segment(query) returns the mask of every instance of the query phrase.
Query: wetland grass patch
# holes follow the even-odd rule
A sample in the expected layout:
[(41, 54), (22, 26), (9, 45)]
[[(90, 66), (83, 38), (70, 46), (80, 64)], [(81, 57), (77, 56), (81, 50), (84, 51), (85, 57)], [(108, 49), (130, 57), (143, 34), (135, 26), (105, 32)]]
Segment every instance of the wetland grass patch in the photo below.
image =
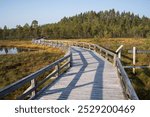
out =
[[(136, 38), (108, 38), (110, 39), (104, 38), (94, 38), (92, 39), (72, 39), (72, 41), (85, 42), (97, 44), (105, 48), (114, 52), (115, 52), (120, 45), (124, 45), (122, 53), (122, 57), (121, 60), (124, 66), (131, 66), (133, 65), (132, 62), (133, 59), (132, 58), (133, 55), (128, 53), (128, 50), (132, 50), (134, 46), (139, 50), (150, 50), (150, 39)], [(146, 99), (150, 100), (150, 69), (137, 69), (135, 74), (132, 73), (132, 69), (126, 69), (128, 75), (140, 99)], [(136, 65), (139, 66), (146, 65), (150, 65), (150, 54), (137, 54), (137, 56)]]
[(30, 41), (0, 41), (0, 47), (19, 47), (26, 48), (37, 49), (37, 51), (26, 52), (22, 52), (14, 55), (0, 55), (0, 88), (2, 88), (14, 82), (15, 82), (20, 79), (36, 71), (47, 65), (48, 65), (62, 57), (64, 54), (61, 50), (54, 48), (37, 45), (32, 44)]

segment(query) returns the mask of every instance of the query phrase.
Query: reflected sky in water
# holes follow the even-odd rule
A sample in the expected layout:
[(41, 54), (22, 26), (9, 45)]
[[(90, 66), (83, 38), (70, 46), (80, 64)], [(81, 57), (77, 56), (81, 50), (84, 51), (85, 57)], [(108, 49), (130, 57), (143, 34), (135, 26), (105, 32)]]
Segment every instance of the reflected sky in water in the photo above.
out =
[(11, 54), (16, 54), (22, 52), (32, 51), (34, 50), (22, 48), (12, 47), (7, 48), (9, 47), (0, 47), (0, 55)]

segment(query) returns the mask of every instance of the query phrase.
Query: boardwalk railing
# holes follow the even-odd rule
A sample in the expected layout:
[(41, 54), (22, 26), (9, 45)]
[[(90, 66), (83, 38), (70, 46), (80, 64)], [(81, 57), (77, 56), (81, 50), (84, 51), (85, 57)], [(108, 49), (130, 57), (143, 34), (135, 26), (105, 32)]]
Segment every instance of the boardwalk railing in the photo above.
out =
[(63, 45), (72, 46), (76, 46), (92, 50), (96, 52), (110, 62), (115, 66), (116, 66), (118, 73), (118, 74), (120, 78), (124, 89), (125, 95), (128, 99), (137, 100), (139, 99), (134, 89), (126, 72), (122, 64), (120, 58), (121, 60), (121, 51), (123, 47), (123, 45), (120, 46), (116, 51), (116, 53), (110, 51), (98, 45), (94, 44), (87, 43), (83, 42), (79, 42), (63, 41), (56, 41), (46, 40), (42, 40), (43, 45), (44, 43), (47, 44), (45, 43), (52, 45), (51, 43), (55, 43), (56, 46), (56, 42), (59, 46), (59, 44)]
[(117, 57), (116, 53), (114, 53), (106, 49), (95, 44), (91, 44), (83, 42), (77, 42), (65, 41), (61, 41), (47, 40), (39, 40), (38, 44), (39, 42), (40, 44), (49, 46), (58, 47), (62, 49), (63, 51), (64, 49), (64, 47), (76, 46), (84, 48), (95, 51), (96, 52), (112, 63), (113, 63), (115, 67), (116, 63), (116, 57)]
[(117, 58), (116, 62), (117, 60), (116, 64), (118, 72), (119, 77), (120, 77), (123, 84), (123, 89), (124, 87), (125, 94), (127, 97), (128, 98), (134, 100), (138, 100), (139, 99), (133, 87), (127, 74), (119, 58)]
[[(0, 90), (0, 99), (5, 99), (5, 95), (6, 97), (7, 95), (12, 93), (16, 90), (22, 87), (28, 83), (30, 82), (31, 84), (32, 85), (28, 88), (27, 89), (24, 93), (16, 98), (17, 99), (28, 99), (25, 97), (28, 97), (30, 99), (32, 98), (38, 93), (37, 90), (40, 86), (53, 77), (57, 78), (58, 77), (65, 71), (71, 67), (72, 57), (72, 53), (70, 52), (68, 52), (64, 57), (45, 67), (26, 77), (25, 77), (18, 81)], [(37, 80), (38, 76), (42, 75), (43, 74), (48, 71), (50, 72), (49, 75), (48, 75), (43, 79), (39, 82), (37, 84)], [(30, 97), (27, 96), (29, 96), (30, 94)]]
[(117, 55), (114, 53), (106, 49), (95, 44), (92, 44), (81, 42), (76, 43), (78, 42), (74, 43), (71, 44), (74, 46), (76, 46), (89, 49), (92, 50), (96, 52), (102, 56), (109, 61), (114, 64), (115, 67), (116, 64), (116, 59)]
[[(108, 50), (95, 44), (91, 44), (83, 42), (62, 41), (58, 41), (46, 40), (42, 39), (40, 40), (33, 40), (34, 43), (44, 45), (61, 48), (62, 50), (66, 51), (69, 46), (76, 46), (92, 50), (96, 52), (100, 55), (104, 57), (106, 60), (110, 61), (113, 65), (117, 67), (117, 70), (121, 79), (124, 89), (125, 94), (128, 99), (138, 100), (138, 97), (136, 93), (135, 92), (134, 88), (133, 88), (126, 72), (124, 69), (123, 65), (121, 63), (120, 59), (117, 57), (121, 56), (116, 55), (119, 53), (115, 53)], [(57, 77), (61, 74), (60, 71), (61, 70), (65, 67), (69, 65), (69, 67), (67, 67), (67, 69), (72, 66), (71, 65), (72, 58), (71, 51), (68, 55), (57, 61), (38, 71), (20, 80), (1, 90), (0, 91), (0, 98), (1, 98), (19, 88), (23, 86), (25, 83), (30, 82), (31, 82), (31, 85), (29, 89), (22, 95), (17, 99), (23, 99), (30, 94), (32, 94), (30, 98), (33, 98), (36, 94), (36, 89), (46, 81), (57, 74)], [(57, 68), (56, 70), (51, 73), (44, 79), (38, 84), (35, 84), (36, 78), (37, 77), (44, 72), (52, 70), (53, 68)], [(65, 62), (61, 67), (60, 64), (65, 60), (69, 58), (68, 62)], [(120, 48), (122, 48), (121, 46)]]
[(132, 68), (133, 72), (134, 75), (136, 73), (136, 69), (139, 69), (150, 68), (150, 60), (149, 63), (148, 65), (143, 65), (137, 66), (136, 63), (137, 59), (136, 61), (137, 57), (136, 58), (137, 55), (135, 54), (148, 54), (146, 55), (150, 54), (150, 50), (137, 50), (137, 48), (135, 47), (133, 47), (133, 50), (128, 50), (129, 55), (130, 54), (133, 54), (133, 65), (131, 66), (124, 66), (125, 69)]

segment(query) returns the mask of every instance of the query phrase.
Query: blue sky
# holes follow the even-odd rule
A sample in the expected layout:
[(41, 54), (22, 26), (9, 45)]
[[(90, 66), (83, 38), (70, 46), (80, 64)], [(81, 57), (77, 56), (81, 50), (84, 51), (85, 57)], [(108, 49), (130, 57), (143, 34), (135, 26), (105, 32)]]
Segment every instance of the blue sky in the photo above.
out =
[(71, 16), (84, 12), (93, 10), (99, 12), (97, 11), (113, 9), (121, 11), (129, 11), (139, 15), (142, 16), (144, 15), (150, 18), (150, 0), (0, 0), (0, 27), (3, 28), (5, 24), (6, 25), (10, 28), (14, 27), (18, 24), (22, 25), (22, 26), (26, 23), (32, 24), (31, 23), (34, 19), (38, 20), (39, 24), (42, 25), (42, 24), (58, 22), (59, 20), (65, 16)]

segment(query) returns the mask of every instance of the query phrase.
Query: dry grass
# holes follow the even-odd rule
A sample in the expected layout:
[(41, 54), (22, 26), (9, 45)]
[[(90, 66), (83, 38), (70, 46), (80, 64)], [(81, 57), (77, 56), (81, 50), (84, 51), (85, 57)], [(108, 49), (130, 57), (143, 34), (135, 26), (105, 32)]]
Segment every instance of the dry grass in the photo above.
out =
[(0, 47), (5, 46), (13, 47), (13, 46), (17, 47), (28, 48), (37, 49), (37, 51), (26, 52), (22, 52), (15, 55), (0, 55), (0, 88), (2, 88), (32, 73), (40, 69), (45, 66), (50, 64), (58, 59), (64, 55), (64, 54), (61, 50), (54, 48), (47, 47), (43, 46), (37, 45), (32, 44), (30, 41), (0, 41)]
[[(9, 75), (9, 80), (12, 80), (10, 76), (13, 76), (12, 74), (16, 74), (13, 79), (19, 80), (18, 79), (22, 77), (20, 76), (17, 78), (16, 76), (21, 73), (23, 77), (24, 76), (31, 73), (44, 66), (54, 61), (60, 57), (63, 56), (62, 52), (58, 49), (34, 45), (30, 43), (32, 42), (26, 41), (20, 41), (19, 43), (16, 41), (0, 41), (0, 46), (8, 46), (27, 47), (39, 49), (41, 50), (37, 52), (32, 52), (29, 54), (21, 53), (14, 57), (10, 55), (11, 56), (3, 56), (3, 59), (0, 59), (0, 63), (3, 67), (1, 66), (0, 67), (0, 74), (3, 74), (1, 72), (5, 72), (5, 74), (1, 75), (0, 76), (0, 82), (0, 86), (4, 86), (4, 81), (1, 80), (7, 74)], [(112, 51), (115, 51), (120, 45), (124, 45), (122, 56), (122, 61), (123, 65), (132, 65), (132, 54), (128, 54), (128, 50), (132, 50), (133, 46), (137, 47), (137, 49), (144, 50), (150, 50), (150, 39), (145, 39), (121, 38), (107, 39), (103, 38), (105, 39), (70, 39), (70, 41), (86, 42), (93, 43), (97, 44), (106, 48)], [(136, 70), (136, 74), (133, 74), (131, 69), (128, 69), (127, 72), (136, 91), (140, 99), (150, 99), (150, 69), (144, 69)], [(137, 65), (149, 65), (150, 61), (150, 54), (138, 54), (137, 57)], [(24, 67), (26, 71), (31, 71), (26, 74), (23, 73), (26, 73), (23, 71), (18, 71), (22, 69), (16, 64), (17, 64), (16, 60), (21, 62), (19, 62), (21, 65), (27, 63), (26, 66), (22, 67), (23, 69)], [(9, 66), (16, 66), (13, 73), (13, 69), (11, 69), (6, 73), (7, 69), (4, 69), (4, 67)], [(8, 63), (5, 66), (5, 65), (6, 61)], [(31, 69), (27, 70), (29, 67)], [(31, 65), (28, 64), (31, 63)]]
[[(21, 52), (17, 54), (13, 55), (0, 55), (0, 88), (2, 88), (10, 84), (15, 82), (24, 77), (48, 65), (57, 60), (63, 56), (64, 56), (64, 53), (60, 50), (56, 48), (49, 47), (32, 44), (31, 41), (4, 41), (0, 40), (0, 47), (13, 47), (26, 48), (35, 49), (38, 51), (25, 52)], [(30, 83), (27, 83), (27, 84), (19, 89), (10, 94), (6, 97), (3, 99), (15, 99), (25, 91), (30, 85)], [(39, 81), (46, 77), (51, 71), (50, 71), (43, 74), (37, 78), (38, 80), (36, 81)], [(43, 85), (45, 85), (49, 84), (52, 80), (50, 79)], [(40, 89), (42, 88), (41, 86)]]
[[(132, 62), (132, 54), (130, 54), (129, 55), (128, 50), (132, 50), (134, 46), (139, 50), (150, 50), (150, 39), (142, 39), (136, 38), (138, 39), (132, 38), (113, 38), (105, 39), (107, 38), (103, 38), (101, 39), (71, 39), (71, 41), (86, 42), (97, 44), (104, 47), (105, 48), (114, 52), (115, 52), (120, 45), (124, 45), (122, 53), (122, 62), (124, 66), (129, 65), (133, 65)], [(132, 69), (128, 69), (127, 72), (136, 91), (140, 99), (150, 99), (150, 69), (140, 69), (136, 70), (136, 74), (134, 74), (132, 73)], [(137, 54), (137, 56), (136, 65), (140, 65), (138, 66), (145, 65), (150, 65), (150, 54)]]

